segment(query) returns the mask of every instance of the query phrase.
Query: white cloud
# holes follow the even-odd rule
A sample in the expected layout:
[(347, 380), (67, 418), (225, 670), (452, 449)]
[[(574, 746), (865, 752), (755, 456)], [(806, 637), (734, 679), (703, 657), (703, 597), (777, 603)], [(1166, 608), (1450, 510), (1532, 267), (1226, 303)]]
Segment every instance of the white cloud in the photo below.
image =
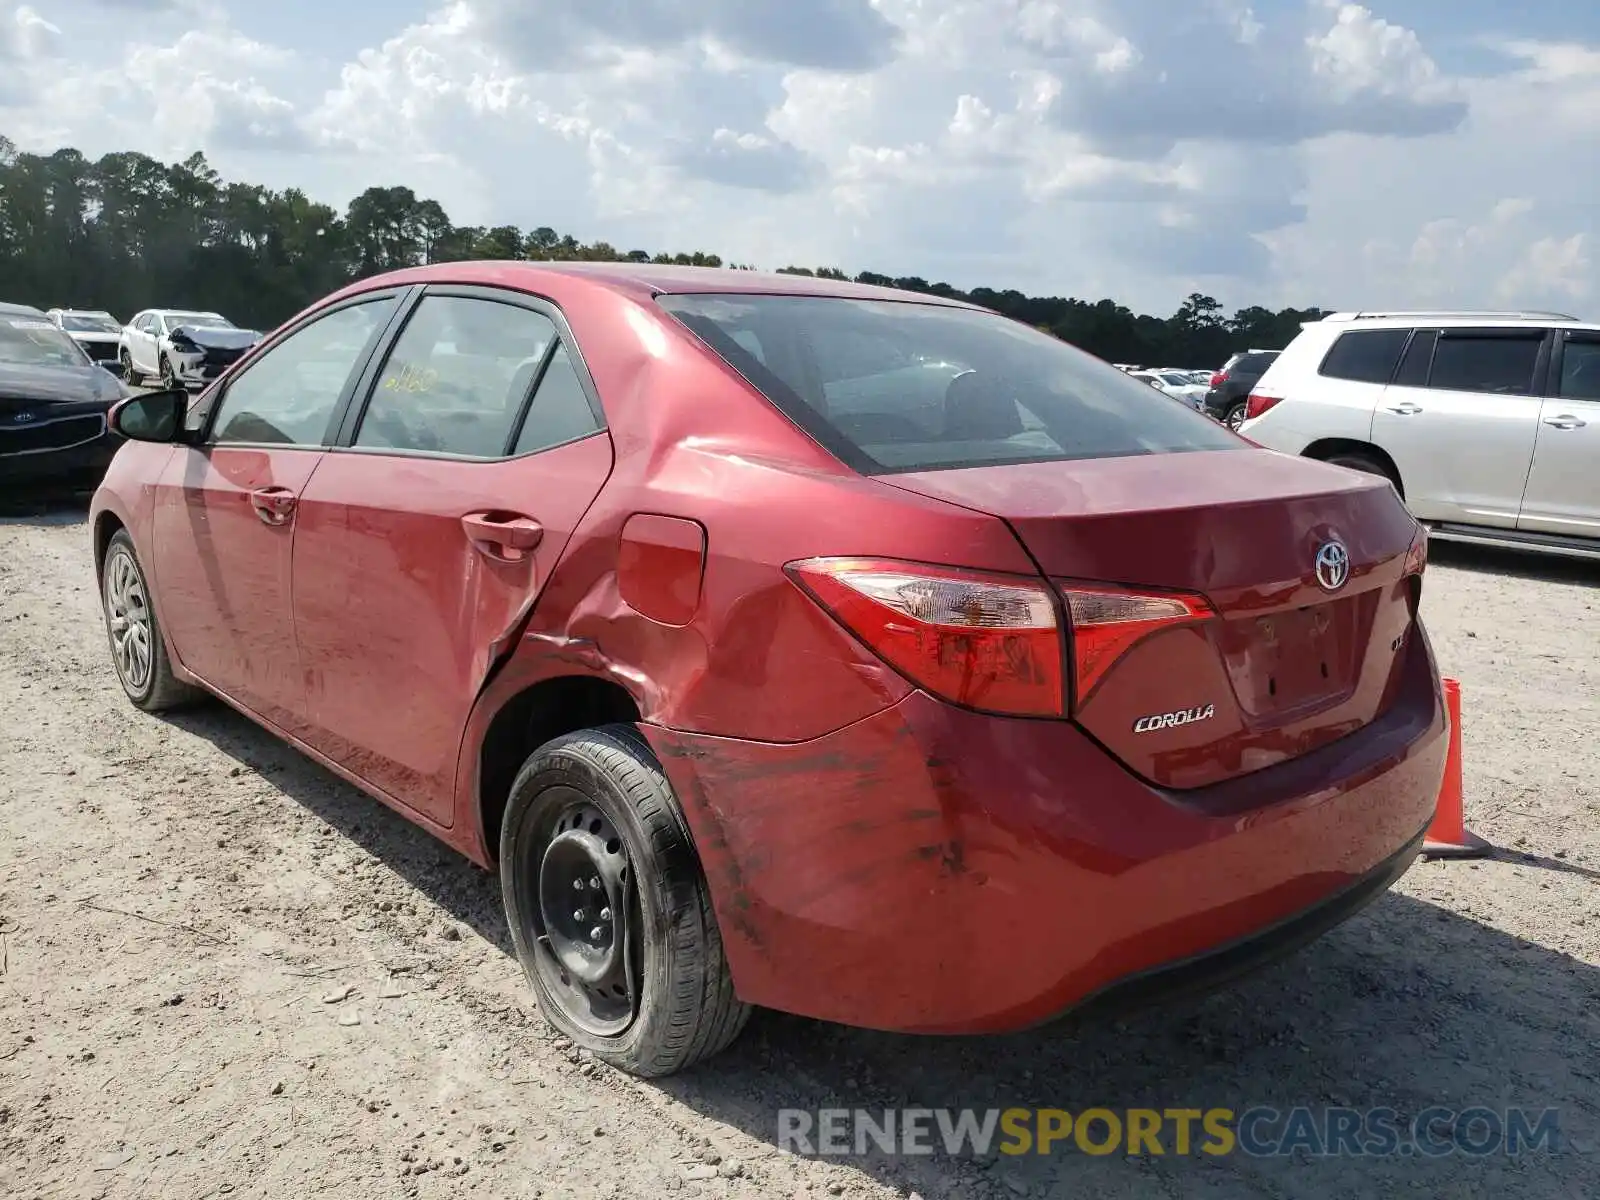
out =
[[(204, 0), (199, 16), (159, 37), (148, 16), (130, 22), (125, 61), (71, 58), (80, 29), (27, 7), (15, 12), (0, 42), (36, 103), (0, 108), (0, 126), (27, 146), (81, 142), (89, 152), (128, 146), (174, 158), (200, 147), (228, 173), (340, 201), (371, 183), (401, 183), (439, 199), (462, 222), (543, 224), (629, 248), (704, 249), (773, 266), (796, 261), (1123, 301), (1165, 312), (1196, 287), (1234, 303), (1582, 303), (1600, 227), (1588, 164), (1600, 159), (1600, 47), (1522, 39), (1494, 43), (1504, 68), (1496, 75), (1454, 76), (1439, 66), (1424, 36), (1394, 20), (1385, 2), (1193, 0), (574, 0), (444, 0), (419, 22), (379, 31), (367, 49), (321, 74), (311, 59), (239, 34), (224, 12), (243, 0)], [(164, 0), (100, 0), (105, 27), (118, 7), (161, 9)], [(31, 64), (53, 44), (67, 57), (47, 72)], [(284, 27), (282, 45), (309, 41), (307, 30)]]

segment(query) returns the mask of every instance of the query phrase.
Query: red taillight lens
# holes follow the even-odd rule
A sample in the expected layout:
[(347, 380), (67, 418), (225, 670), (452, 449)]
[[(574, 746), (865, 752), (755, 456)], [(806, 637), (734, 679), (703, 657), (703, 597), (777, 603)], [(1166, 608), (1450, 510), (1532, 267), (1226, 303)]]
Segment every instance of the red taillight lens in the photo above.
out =
[(1426, 528), (1419, 525), (1418, 531), (1409, 549), (1405, 560), (1404, 571), (1405, 575), (1421, 575), (1425, 571), (1428, 555), (1428, 536)]
[(971, 708), (1000, 714), (1057, 717), (1065, 715), (1062, 643), (1055, 602), (1043, 580), (881, 559), (821, 558), (789, 564), (790, 575), (843, 626), (913, 683), (938, 697)]
[(1074, 709), (1081, 705), (1118, 660), (1137, 644), (1153, 634), (1169, 628), (1201, 622), (1216, 614), (1204, 596), (1187, 593), (1133, 591), (1065, 584), (1060, 588), (1071, 618), (1070, 636), (1075, 664)]
[(1258, 393), (1252, 393), (1247, 397), (1245, 419), (1253, 419), (1262, 415), (1280, 402), (1284, 397)]
[(1221, 387), (1226, 380), (1226, 374), (1222, 372), (1212, 374), (1208, 386), (1211, 388)]

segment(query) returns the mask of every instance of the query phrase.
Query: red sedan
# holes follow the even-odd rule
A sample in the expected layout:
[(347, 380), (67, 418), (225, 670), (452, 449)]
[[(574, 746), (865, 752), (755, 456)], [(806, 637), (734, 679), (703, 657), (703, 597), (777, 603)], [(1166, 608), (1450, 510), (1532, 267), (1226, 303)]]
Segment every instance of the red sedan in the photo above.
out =
[(1264, 450), (1059, 340), (967, 304), (826, 280), (647, 266), (467, 262), (409, 270), (354, 284), (285, 324), (198, 398), (152, 392), (115, 410), (121, 449), (92, 505), (94, 551), (116, 671), (133, 704), (153, 712), (213, 693), (501, 877), (510, 931), (548, 1020), (605, 1061), (647, 1076), (681, 1069), (732, 1042), (753, 1004), (885, 1031), (1013, 1031), (1086, 1006), (1123, 1009), (1146, 996), (1211, 984), (1317, 936), (1387, 889), (1413, 862), (1442, 776), (1447, 717), (1418, 607), (1426, 539), (1385, 480)]

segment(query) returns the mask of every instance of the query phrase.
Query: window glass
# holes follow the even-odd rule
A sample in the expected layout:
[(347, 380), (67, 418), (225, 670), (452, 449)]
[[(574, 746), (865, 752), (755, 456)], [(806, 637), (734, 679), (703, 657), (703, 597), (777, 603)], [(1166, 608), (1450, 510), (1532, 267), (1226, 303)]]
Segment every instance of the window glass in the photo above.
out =
[(1429, 381), (1430, 388), (1500, 394), (1526, 395), (1532, 391), (1533, 374), (1543, 334), (1511, 336), (1477, 335), (1455, 335), (1447, 333), (1439, 337)]
[(1559, 393), (1560, 397), (1600, 401), (1600, 341), (1580, 341), (1568, 340), (1564, 348)]
[(1393, 380), (1395, 386), (1426, 387), (1438, 334), (1437, 330), (1415, 330)]
[(1387, 384), (1410, 334), (1410, 329), (1384, 329), (1344, 333), (1337, 340), (1323, 361), (1319, 373), (1325, 377), (1362, 382)]
[(442, 453), (480, 458), (504, 457), (517, 417), (549, 345), (556, 336), (555, 325), (544, 315), (517, 305), (466, 297), (432, 296), (424, 299), (406, 324), (380, 374), (354, 441), (357, 446)]
[[(988, 312), (911, 302), (780, 295), (665, 295), (657, 302), (711, 347), (771, 401), (847, 463), (864, 472), (926, 469), (1244, 447), (1242, 443), (1208, 418), (1055, 337)], [(745, 347), (752, 336), (764, 351), (760, 362)]]
[(340, 396), (351, 373), (396, 306), (394, 297), (386, 297), (339, 309), (299, 329), (261, 355), (229, 383), (220, 400), (212, 440), (221, 443), (263, 443), (313, 446), (322, 444)]
[(564, 345), (558, 345), (532, 399), (525, 422), (516, 442), (514, 453), (523, 454), (555, 446), (595, 432), (600, 428), (574, 366)]

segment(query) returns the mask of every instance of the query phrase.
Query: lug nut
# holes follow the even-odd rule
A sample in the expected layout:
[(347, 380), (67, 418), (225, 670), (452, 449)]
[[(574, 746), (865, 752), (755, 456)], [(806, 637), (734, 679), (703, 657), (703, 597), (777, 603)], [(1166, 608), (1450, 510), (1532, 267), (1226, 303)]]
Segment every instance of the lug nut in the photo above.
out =
[(581, 923), (585, 920), (586, 914), (582, 909), (573, 911), (573, 920), (577, 923)]
[(602, 908), (599, 914), (599, 918), (604, 921), (609, 921), (612, 915), (610, 908)]
[(597, 943), (601, 941), (603, 934), (602, 930), (598, 925), (590, 930), (591, 940)]
[(598, 890), (601, 886), (598, 877), (591, 877), (589, 884), (590, 890)]
[(575, 890), (579, 891), (583, 890), (584, 885), (582, 880), (575, 880), (573, 885)]

